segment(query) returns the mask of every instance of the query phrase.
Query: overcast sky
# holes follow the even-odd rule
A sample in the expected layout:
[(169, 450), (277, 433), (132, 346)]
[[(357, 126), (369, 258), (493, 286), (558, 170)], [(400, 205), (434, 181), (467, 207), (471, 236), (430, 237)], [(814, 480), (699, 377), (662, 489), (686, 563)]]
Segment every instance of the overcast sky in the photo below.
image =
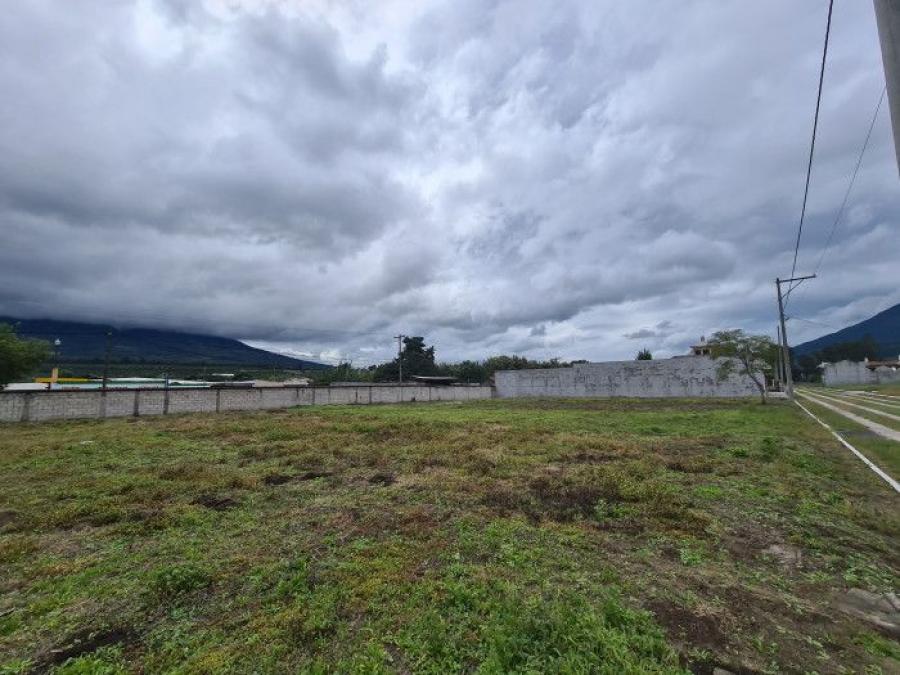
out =
[[(362, 365), (391, 356), (396, 333), (425, 335), (443, 361), (512, 352), (538, 358), (630, 359), (643, 346), (662, 356), (682, 352), (702, 334), (729, 327), (772, 333), (775, 325), (774, 277), (789, 274), (802, 196), (827, 6), (826, 0), (607, 0), (527, 2), (520, 0), (378, 1), (22, 1), (5, 5), (0, 22), (0, 315), (111, 322), (213, 333), (328, 360), (350, 358)], [(815, 280), (791, 299), (791, 341), (818, 336), (900, 302), (897, 219), (900, 214), (900, 187), (885, 102), (845, 215)], [(836, 0), (812, 188), (797, 271), (815, 270), (884, 83), (872, 2)]]

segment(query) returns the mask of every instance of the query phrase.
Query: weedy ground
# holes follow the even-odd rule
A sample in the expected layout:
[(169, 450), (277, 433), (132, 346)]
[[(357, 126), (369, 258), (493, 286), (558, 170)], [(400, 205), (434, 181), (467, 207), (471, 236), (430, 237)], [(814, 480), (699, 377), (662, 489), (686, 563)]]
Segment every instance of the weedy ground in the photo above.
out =
[(323, 672), (359, 673), (540, 672), (711, 672), (717, 665), (738, 672), (898, 672), (900, 645), (876, 627), (842, 610), (841, 598), (853, 587), (881, 594), (898, 588), (900, 517), (897, 496), (808, 417), (790, 404), (720, 401), (534, 400), (295, 409), (286, 411), (2, 426), (0, 430), (0, 672), (114, 673)]

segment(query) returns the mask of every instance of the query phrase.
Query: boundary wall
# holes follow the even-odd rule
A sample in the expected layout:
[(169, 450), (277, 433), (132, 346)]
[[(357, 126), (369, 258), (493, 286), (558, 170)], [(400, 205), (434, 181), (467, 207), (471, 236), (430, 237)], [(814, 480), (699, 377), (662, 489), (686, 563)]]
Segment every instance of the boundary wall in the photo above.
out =
[(720, 380), (716, 372), (722, 360), (703, 356), (688, 356), (661, 360), (604, 362), (576, 364), (568, 368), (497, 371), (494, 376), (497, 396), (501, 398), (534, 397), (625, 397), (648, 398), (686, 397), (746, 397), (759, 395), (758, 390), (749, 376), (734, 373)]
[(824, 384), (828, 386), (853, 385), (871, 385), (900, 383), (900, 371), (882, 365), (871, 370), (866, 363), (844, 360), (834, 363), (824, 363), (822, 372)]
[(25, 422), (64, 419), (91, 419), (199, 412), (215, 412), (278, 409), (304, 405), (363, 405), (383, 403), (478, 400), (491, 398), (493, 389), (488, 385), (466, 386), (374, 385), (327, 387), (292, 386), (237, 389), (220, 388), (138, 389), (27, 391), (0, 391), (0, 422)]

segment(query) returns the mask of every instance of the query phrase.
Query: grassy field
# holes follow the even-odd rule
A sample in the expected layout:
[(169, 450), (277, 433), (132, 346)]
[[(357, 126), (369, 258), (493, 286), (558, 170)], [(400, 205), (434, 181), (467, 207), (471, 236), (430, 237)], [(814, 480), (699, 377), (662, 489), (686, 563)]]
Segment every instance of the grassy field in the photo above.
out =
[(717, 665), (738, 672), (899, 672), (900, 646), (847, 608), (847, 590), (897, 591), (900, 566), (898, 497), (794, 405), (744, 402), (534, 400), (362, 407), (307, 408), (273, 412), (0, 426), (0, 673), (234, 672), (449, 673), (567, 672), (578, 673), (711, 672)]
[[(900, 481), (900, 443), (883, 438), (862, 425), (820, 405), (809, 399), (801, 399), (803, 405), (845, 438), (851, 444), (895, 479)], [(847, 401), (872, 410), (881, 410), (894, 415), (900, 414), (897, 409), (866, 399), (845, 397), (838, 400), (829, 398), (828, 403), (843, 410), (891, 429), (900, 430), (900, 422), (850, 405), (846, 405)], [(816, 393), (817, 389), (811, 389), (811, 393)]]
[(900, 396), (900, 384), (882, 384), (878, 385), (839, 385), (831, 387), (821, 387), (826, 390), (830, 389), (868, 391), (875, 392), (889, 395)]

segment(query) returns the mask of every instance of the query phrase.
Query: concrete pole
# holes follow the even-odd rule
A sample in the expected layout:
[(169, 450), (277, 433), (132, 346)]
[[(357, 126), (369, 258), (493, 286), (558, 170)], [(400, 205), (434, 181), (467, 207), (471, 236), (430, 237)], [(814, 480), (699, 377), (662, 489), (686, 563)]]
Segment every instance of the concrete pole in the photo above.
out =
[(402, 385), (403, 381), (402, 360), (402, 340), (405, 336), (401, 334), (396, 337), (398, 344), (398, 384)]
[(112, 331), (108, 329), (106, 336), (106, 344), (104, 364), (102, 380), (102, 388), (104, 395), (107, 389), (109, 365), (110, 361), (112, 337)]
[(782, 342), (780, 324), (776, 326), (777, 342), (779, 346), (777, 361), (777, 369), (779, 385), (783, 388), (785, 381), (783, 363), (783, 356), (781, 348)]
[(793, 382), (790, 355), (785, 325), (785, 321), (781, 286), (782, 280), (776, 278), (776, 284), (782, 347), (782, 357), (784, 365), (785, 377), (785, 392), (789, 398), (793, 398)]
[(875, 10), (877, 21), (890, 109), (896, 156), (898, 163), (898, 171), (900, 171), (900, 0), (874, 0)]

